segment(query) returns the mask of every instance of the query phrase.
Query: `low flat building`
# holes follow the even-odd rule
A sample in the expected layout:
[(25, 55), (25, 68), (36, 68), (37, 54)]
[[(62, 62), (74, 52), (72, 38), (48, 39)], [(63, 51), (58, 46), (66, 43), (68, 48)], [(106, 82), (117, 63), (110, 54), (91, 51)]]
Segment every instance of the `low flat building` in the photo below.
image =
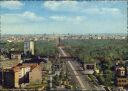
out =
[(122, 77), (126, 75), (126, 71), (124, 67), (122, 66), (123, 67), (117, 66), (116, 69), (116, 74), (118, 77)]
[(88, 63), (85, 63), (84, 65), (85, 69), (90, 70), (95, 70), (96, 68), (96, 63), (92, 62)]
[(19, 51), (10, 51), (10, 58), (12, 59), (16, 59), (21, 60), (21, 52)]
[(86, 63), (84, 64), (85, 70), (85, 74), (92, 74), (96, 71), (94, 70), (98, 70), (96, 68), (96, 63)]

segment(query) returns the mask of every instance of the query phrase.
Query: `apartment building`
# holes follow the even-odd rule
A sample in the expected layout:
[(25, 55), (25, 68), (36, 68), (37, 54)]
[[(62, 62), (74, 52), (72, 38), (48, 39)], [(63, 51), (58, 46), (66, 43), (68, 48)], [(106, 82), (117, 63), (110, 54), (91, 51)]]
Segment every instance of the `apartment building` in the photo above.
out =
[(42, 73), (41, 68), (38, 64), (34, 64), (30, 63), (28, 65), (28, 63), (26, 64), (18, 64), (18, 65), (13, 67), (9, 69), (5, 69), (2, 71), (1, 69), (0, 74), (2, 76), (0, 76), (2, 80), (1, 81), (3, 86), (10, 88), (14, 88), (12, 87), (18, 88), (23, 87), (31, 83), (41, 83), (42, 81)]
[(128, 78), (127, 74), (128, 70), (127, 67), (119, 66), (117, 66), (115, 72), (116, 70), (116, 74), (115, 85), (119, 87), (128, 87)]

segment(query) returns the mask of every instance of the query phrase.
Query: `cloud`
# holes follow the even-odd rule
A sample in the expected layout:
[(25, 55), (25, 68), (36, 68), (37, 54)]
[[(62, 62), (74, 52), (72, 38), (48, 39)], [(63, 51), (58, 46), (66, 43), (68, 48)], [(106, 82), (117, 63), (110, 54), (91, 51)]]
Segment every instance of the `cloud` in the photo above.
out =
[(40, 22), (44, 20), (44, 17), (40, 16), (38, 16), (34, 13), (29, 11), (25, 11), (25, 12), (18, 14), (20, 13), (12, 14), (5, 14), (1, 15), (1, 23), (8, 24), (20, 24), (27, 23), (25, 24), (30, 23)]
[(106, 3), (108, 4), (108, 8), (107, 6), (103, 7), (102, 7), (98, 4), (90, 3), (86, 1), (81, 2), (75, 1), (45, 1), (43, 4), (44, 7), (50, 10), (55, 11), (60, 11), (64, 12), (63, 11), (69, 12), (73, 13), (72, 12), (76, 13), (77, 12), (79, 14), (99, 14), (99, 15), (103, 14), (114, 15), (121, 14), (121, 12), (119, 8), (111, 7), (109, 7), (109, 4), (111, 3)]
[(49, 18), (56, 21), (62, 21), (66, 20), (66, 16), (50, 16)]
[(27, 11), (23, 13), (22, 16), (23, 17), (33, 21), (40, 21), (44, 20), (44, 18), (40, 16), (38, 16), (34, 13), (29, 11)]
[(88, 14), (100, 14), (101, 15), (102, 14), (115, 15), (121, 14), (120, 10), (116, 8), (100, 8), (96, 7), (98, 8), (88, 8), (81, 11), (82, 12)]
[(67, 9), (71, 11), (75, 11), (73, 10), (78, 8), (76, 7), (78, 3), (77, 1), (45, 1), (43, 4), (44, 7), (54, 11), (63, 10), (67, 10)]
[(19, 1), (2, 1), (1, 0), (0, 5), (2, 8), (13, 9), (20, 9), (23, 5), (24, 4)]
[(51, 16), (48, 18), (53, 20), (54, 21), (69, 22), (74, 23), (78, 23), (82, 22), (86, 20), (86, 17), (84, 16), (59, 16), (55, 15), (57, 16)]
[(101, 13), (106, 14), (106, 13), (109, 14), (110, 13), (114, 15), (119, 14), (121, 14), (120, 10), (116, 8), (102, 8), (101, 11)]
[(15, 33), (33, 33), (37, 32), (34, 30), (38, 30), (41, 26), (41, 25), (44, 21), (44, 17), (38, 15), (33, 12), (27, 11), (26, 11), (22, 13), (17, 13), (13, 14), (15, 13), (10, 13), (2, 14), (1, 17), (1, 28), (4, 34), (5, 33), (12, 33), (10, 34)]
[(76, 15), (72, 16), (74, 15), (69, 16), (59, 15), (55, 15), (47, 17), (47, 18), (43, 16), (39, 16), (33, 12), (27, 11), (26, 11), (22, 13), (10, 14), (11, 13), (7, 14), (3, 14), (1, 15), (1, 19), (2, 21), (1, 22), (5, 24), (21, 24), (26, 23), (24, 24), (32, 23), (36, 23), (45, 22), (43, 21), (48, 22), (50, 21), (57, 22), (72, 23), (72, 24), (76, 23), (80, 23), (85, 21), (86, 19), (86, 17), (84, 16), (78, 16)]

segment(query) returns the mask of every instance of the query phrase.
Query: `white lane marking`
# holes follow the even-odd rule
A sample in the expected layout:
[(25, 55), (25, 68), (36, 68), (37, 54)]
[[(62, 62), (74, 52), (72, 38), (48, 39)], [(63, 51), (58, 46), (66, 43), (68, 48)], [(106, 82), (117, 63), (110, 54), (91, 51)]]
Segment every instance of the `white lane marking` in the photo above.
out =
[[(73, 71), (76, 76), (76, 77), (82, 88), (82, 89), (86, 90), (83, 83), (82, 82), (79, 76), (78, 75), (78, 74), (73, 66), (69, 60), (68, 62), (71, 67)], [(63, 51), (61, 47), (59, 47), (59, 48), (65, 57), (67, 56), (65, 52)]]

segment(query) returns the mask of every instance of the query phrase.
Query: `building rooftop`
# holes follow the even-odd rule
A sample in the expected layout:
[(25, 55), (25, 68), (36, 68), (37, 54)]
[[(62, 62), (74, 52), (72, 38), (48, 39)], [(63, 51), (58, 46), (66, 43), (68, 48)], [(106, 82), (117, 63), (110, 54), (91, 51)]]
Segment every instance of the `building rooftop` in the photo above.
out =
[(14, 59), (10, 59), (2, 61), (0, 63), (0, 68), (6, 69), (11, 68), (19, 64), (20, 62), (20, 60)]
[(27, 63), (23, 64), (19, 64), (13, 67), (12, 68), (13, 71), (16, 72), (21, 70), (21, 68), (25, 68), (29, 67), (31, 71), (32, 70), (36, 67), (39, 65), (38, 64), (30, 63), (25, 64)]
[(23, 52), (19, 51), (10, 51), (11, 54), (21, 54)]
[(126, 69), (122, 66), (118, 66), (117, 68), (116, 66), (116, 70), (124, 70)]

